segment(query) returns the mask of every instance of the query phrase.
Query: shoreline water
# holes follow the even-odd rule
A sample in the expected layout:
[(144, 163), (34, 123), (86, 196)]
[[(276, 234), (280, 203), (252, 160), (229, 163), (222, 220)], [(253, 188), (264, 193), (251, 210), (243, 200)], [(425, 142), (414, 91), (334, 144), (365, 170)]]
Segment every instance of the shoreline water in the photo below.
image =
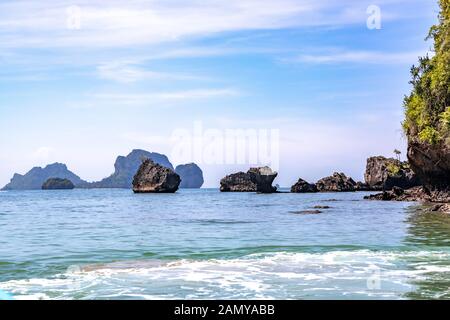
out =
[[(418, 203), (367, 201), (361, 197), (368, 192), (265, 195), (253, 193), (222, 193), (217, 189), (180, 189), (177, 194), (136, 195), (130, 190), (112, 189), (74, 190), (53, 192), (37, 191), (6, 192), (1, 194), (0, 241), (4, 243), (0, 269), (0, 289), (10, 292), (19, 299), (32, 298), (55, 299), (134, 299), (173, 298), (212, 299), (242, 298), (246, 299), (267, 298), (287, 299), (354, 298), (362, 299), (450, 298), (450, 291), (442, 284), (450, 275), (450, 245), (448, 241), (449, 217), (424, 213)], [(330, 206), (320, 214), (300, 215), (289, 212), (325, 205)], [(379, 276), (381, 288), (369, 289), (366, 282)]]

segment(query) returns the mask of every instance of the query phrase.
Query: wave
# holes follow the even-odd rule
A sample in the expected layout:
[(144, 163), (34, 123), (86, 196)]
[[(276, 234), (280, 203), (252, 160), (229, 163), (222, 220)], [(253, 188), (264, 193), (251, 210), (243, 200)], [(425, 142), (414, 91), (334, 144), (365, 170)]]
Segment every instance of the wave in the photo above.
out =
[[(405, 298), (412, 292), (417, 292), (421, 282), (426, 283), (430, 277), (447, 279), (450, 272), (450, 253), (422, 251), (418, 252), (403, 252), (358, 250), (356, 251), (334, 251), (322, 253), (303, 253), (283, 252), (259, 254), (251, 254), (240, 258), (230, 259), (188, 260), (166, 261), (154, 259), (70, 267), (65, 273), (46, 278), (38, 278), (23, 280), (11, 280), (0, 284), (0, 288), (14, 294), (16, 299), (192, 299), (341, 299), (388, 299)], [(450, 297), (450, 289), (442, 287), (438, 291), (425, 293), (434, 297)]]

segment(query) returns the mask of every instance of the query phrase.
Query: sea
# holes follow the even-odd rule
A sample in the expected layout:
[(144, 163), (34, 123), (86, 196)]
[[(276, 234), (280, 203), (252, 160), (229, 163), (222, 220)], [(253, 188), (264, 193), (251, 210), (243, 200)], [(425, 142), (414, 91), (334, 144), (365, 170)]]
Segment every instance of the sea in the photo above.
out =
[(450, 215), (425, 212), (419, 203), (371, 201), (363, 199), (365, 192), (300, 194), (288, 193), (267, 194), (245, 193), (222, 193), (217, 189), (182, 189), (173, 194), (137, 194), (125, 189), (76, 189), (47, 191), (0, 191), (0, 293), (13, 299), (450, 299)]

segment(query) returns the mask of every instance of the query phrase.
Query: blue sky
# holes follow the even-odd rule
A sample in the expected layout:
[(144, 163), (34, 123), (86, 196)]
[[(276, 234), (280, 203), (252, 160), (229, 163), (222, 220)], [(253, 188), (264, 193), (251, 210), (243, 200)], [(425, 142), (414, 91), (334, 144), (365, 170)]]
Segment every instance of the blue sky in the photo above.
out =
[[(196, 160), (173, 156), (172, 133), (178, 129), (192, 130), (196, 122), (209, 129), (279, 129), (279, 185), (288, 186), (301, 177), (312, 181), (340, 170), (362, 180), (366, 157), (373, 155), (391, 155), (394, 148), (405, 150), (406, 143), (401, 131), (403, 97), (409, 90), (409, 69), (419, 56), (427, 52), (432, 44), (424, 41), (429, 27), (435, 22), (438, 9), (436, 2), (427, 0), (341, 1), (264, 0), (164, 1), (0, 1), (0, 185), (6, 184), (15, 172), (24, 173), (34, 166), (63, 161), (74, 172), (89, 181), (100, 179), (112, 173), (115, 156), (140, 148), (167, 154), (175, 165)], [(206, 186), (216, 186), (223, 175), (249, 166), (198, 163), (204, 169)], [(372, 4), (381, 9), (381, 29), (369, 29), (366, 24), (369, 14), (365, 11)], [(74, 6), (79, 12), (79, 26), (70, 23)]]

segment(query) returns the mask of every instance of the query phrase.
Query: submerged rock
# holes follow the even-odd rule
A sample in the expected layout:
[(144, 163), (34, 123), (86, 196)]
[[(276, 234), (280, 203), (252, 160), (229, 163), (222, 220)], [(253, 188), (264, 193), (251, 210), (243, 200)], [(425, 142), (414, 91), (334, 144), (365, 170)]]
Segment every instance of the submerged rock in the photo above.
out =
[(271, 193), (276, 192), (276, 187), (272, 186), (272, 184), (277, 175), (277, 172), (273, 171), (268, 167), (251, 168), (246, 172), (248, 173), (240, 172), (228, 175), (220, 180), (220, 191), (225, 192), (250, 192)]
[(41, 188), (43, 190), (60, 190), (74, 189), (75, 187), (73, 183), (69, 180), (67, 179), (55, 178), (51, 178), (44, 182), (44, 183)]
[(411, 188), (420, 185), (420, 181), (416, 174), (412, 170), (407, 162), (402, 162), (396, 159), (390, 158), (386, 158), (382, 156), (377, 156), (375, 157), (371, 157), (367, 159), (366, 169), (364, 177), (371, 190), (390, 190), (394, 187), (399, 187), (405, 189)]
[(149, 159), (145, 159), (142, 163), (133, 179), (133, 191), (136, 193), (173, 193), (177, 191), (181, 181), (180, 176), (171, 169), (167, 168), (155, 163)]
[(319, 210), (301, 210), (299, 211), (290, 211), (290, 213), (297, 214), (318, 214), (323, 212)]
[(355, 187), (356, 183), (353, 179), (348, 177), (343, 173), (335, 172), (332, 176), (326, 177), (319, 180), (316, 184), (316, 188), (321, 192), (340, 192), (355, 191)]
[(296, 193), (313, 193), (318, 191), (316, 185), (314, 184), (309, 183), (306, 181), (300, 178), (299, 178), (297, 182), (291, 187), (291, 192)]
[(199, 188), (203, 185), (204, 181), (203, 174), (202, 170), (194, 163), (179, 165), (175, 168), (175, 172), (181, 177), (181, 181), (180, 188)]
[(385, 191), (381, 193), (365, 196), (364, 199), (373, 200), (396, 201), (410, 201), (431, 202), (446, 203), (450, 203), (450, 192), (437, 190), (431, 191), (423, 187), (419, 186), (404, 190), (404, 189), (398, 187), (394, 187), (391, 191)]

